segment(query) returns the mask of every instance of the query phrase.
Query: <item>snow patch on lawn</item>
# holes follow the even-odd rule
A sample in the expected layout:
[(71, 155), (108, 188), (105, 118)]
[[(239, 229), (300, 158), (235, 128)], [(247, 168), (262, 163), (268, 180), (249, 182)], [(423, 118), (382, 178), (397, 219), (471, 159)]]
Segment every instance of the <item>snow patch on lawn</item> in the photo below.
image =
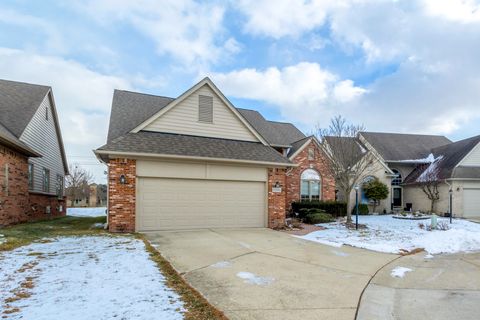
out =
[[(165, 319), (170, 320), (183, 319), (183, 303), (175, 292), (166, 286), (165, 279), (149, 256), (142, 241), (124, 237), (66, 237), (53, 239), (47, 243), (39, 242), (10, 251), (0, 253), (0, 313), (19, 307), (19, 311), (9, 314), (9, 319), (34, 319), (38, 320), (57, 319)], [(17, 291), (28, 292), (31, 296), (7, 304), (5, 300), (12, 297)], [(33, 283), (33, 287), (23, 285), (29, 282)]]
[(236, 274), (238, 278), (244, 279), (245, 284), (246, 283), (253, 284), (263, 286), (271, 284), (275, 279), (272, 277), (261, 277), (249, 272), (239, 272)]
[(404, 267), (401, 267), (399, 266), (393, 269), (392, 268), (391, 275), (392, 277), (403, 278), (407, 272), (412, 272), (412, 269)]
[[(359, 223), (367, 225), (368, 229), (352, 230), (347, 228), (342, 224), (337, 222), (320, 225), (327, 229), (315, 231), (304, 236), (298, 236), (300, 238), (338, 247), (344, 244), (376, 251), (388, 253), (399, 253), (402, 249), (410, 251), (416, 248), (423, 248), (430, 254), (465, 252), (480, 251), (480, 224), (473, 223), (466, 220), (454, 219), (451, 226), (448, 218), (438, 218), (438, 222), (446, 222), (450, 227), (450, 230), (444, 231), (439, 230), (429, 231), (419, 228), (419, 221), (394, 219), (391, 215), (384, 215), (380, 216), (359, 216)], [(430, 224), (428, 220), (421, 223)]]
[(231, 262), (227, 261), (221, 261), (211, 265), (211, 267), (218, 268), (226, 268), (231, 266), (232, 264)]
[(84, 217), (91, 217), (106, 216), (106, 207), (98, 207), (94, 208), (67, 208), (67, 215), (69, 216)]

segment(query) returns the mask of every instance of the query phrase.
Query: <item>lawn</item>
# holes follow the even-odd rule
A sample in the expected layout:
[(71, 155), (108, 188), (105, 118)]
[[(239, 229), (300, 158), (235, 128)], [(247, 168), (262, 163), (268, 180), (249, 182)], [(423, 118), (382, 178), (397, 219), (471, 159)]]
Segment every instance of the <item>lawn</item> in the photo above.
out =
[(438, 222), (448, 226), (449, 230), (444, 231), (440, 230), (429, 231), (419, 226), (420, 223), (426, 226), (430, 224), (430, 220), (424, 220), (420, 221), (395, 219), (390, 215), (382, 215), (378, 216), (372, 215), (370, 216), (359, 216), (359, 223), (366, 225), (367, 228), (358, 230), (348, 228), (341, 222), (328, 223), (318, 225), (327, 228), (324, 230), (312, 232), (300, 238), (334, 246), (348, 245), (386, 253), (400, 253), (403, 251), (411, 251), (415, 249), (423, 249), (431, 254), (466, 252), (480, 251), (480, 224), (474, 223), (464, 220), (458, 219), (454, 219), (450, 226), (448, 218), (438, 218)]
[(47, 221), (24, 224), (0, 229), (0, 317), (11, 319), (207, 319), (225, 319), (222, 313), (215, 309), (197, 292), (188, 285), (184, 280), (156, 250), (140, 234), (126, 235), (112, 235), (105, 231), (102, 226), (106, 217), (72, 217), (68, 216)]

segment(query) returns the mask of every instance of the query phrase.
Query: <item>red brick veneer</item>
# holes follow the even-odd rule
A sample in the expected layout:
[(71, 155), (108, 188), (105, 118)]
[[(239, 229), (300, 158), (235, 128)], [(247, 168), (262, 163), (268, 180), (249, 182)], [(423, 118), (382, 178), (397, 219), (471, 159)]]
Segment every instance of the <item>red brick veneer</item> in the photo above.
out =
[[(24, 222), (44, 219), (66, 215), (65, 199), (60, 199), (56, 196), (40, 194), (29, 193), (28, 188), (28, 158), (13, 150), (0, 144), (0, 226), (4, 226)], [(5, 184), (5, 165), (8, 164), (8, 193)], [(50, 206), (50, 213), (47, 213), (47, 206)]]
[[(114, 232), (135, 232), (135, 217), (136, 195), (136, 160), (128, 159), (110, 159), (108, 166), (109, 173), (108, 176), (109, 190), (108, 196), (109, 200), (108, 205), (108, 219), (109, 231)], [(120, 184), (120, 175), (125, 175), (127, 182), (126, 184)]]
[[(300, 180), (302, 172), (308, 169), (314, 169), (320, 174), (322, 181), (322, 200), (326, 201), (329, 200), (335, 200), (335, 181), (328, 167), (328, 164), (322, 151), (314, 141), (311, 141), (292, 161), (300, 166), (298, 166), (287, 170), (286, 179), (286, 209), (290, 211), (292, 202), (300, 200)], [(308, 160), (308, 149), (313, 148), (315, 152), (314, 160)]]
[[(268, 169), (268, 228), (276, 228), (281, 227), (285, 225), (286, 209), (285, 205), (286, 203), (286, 169), (280, 168), (275, 168), (271, 169)], [(281, 188), (281, 192), (273, 192), (272, 189), (277, 182)]]

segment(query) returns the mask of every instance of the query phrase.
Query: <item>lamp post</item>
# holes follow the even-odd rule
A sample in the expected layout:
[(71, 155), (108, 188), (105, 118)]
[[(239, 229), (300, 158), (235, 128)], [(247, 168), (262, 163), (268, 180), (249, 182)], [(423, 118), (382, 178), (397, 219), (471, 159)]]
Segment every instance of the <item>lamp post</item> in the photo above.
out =
[(453, 189), (451, 187), (449, 190), (449, 204), (450, 220), (450, 224), (452, 224), (452, 219), (453, 215), (452, 208)]
[(355, 207), (357, 208), (355, 209), (356, 215), (356, 220), (355, 227), (357, 231), (358, 229), (358, 194), (359, 186), (357, 185), (355, 186), (356, 202)]

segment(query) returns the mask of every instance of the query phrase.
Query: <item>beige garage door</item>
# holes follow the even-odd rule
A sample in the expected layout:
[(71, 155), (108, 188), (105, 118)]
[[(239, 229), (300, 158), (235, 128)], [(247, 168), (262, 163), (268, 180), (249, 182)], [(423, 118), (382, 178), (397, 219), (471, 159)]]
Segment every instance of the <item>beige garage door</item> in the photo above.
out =
[(226, 181), (206, 180), (176, 179), (154, 178), (139, 178), (137, 190), (137, 231), (172, 230), (232, 227), (265, 227), (265, 182), (257, 182)]
[(480, 189), (464, 189), (464, 217), (480, 217)]

